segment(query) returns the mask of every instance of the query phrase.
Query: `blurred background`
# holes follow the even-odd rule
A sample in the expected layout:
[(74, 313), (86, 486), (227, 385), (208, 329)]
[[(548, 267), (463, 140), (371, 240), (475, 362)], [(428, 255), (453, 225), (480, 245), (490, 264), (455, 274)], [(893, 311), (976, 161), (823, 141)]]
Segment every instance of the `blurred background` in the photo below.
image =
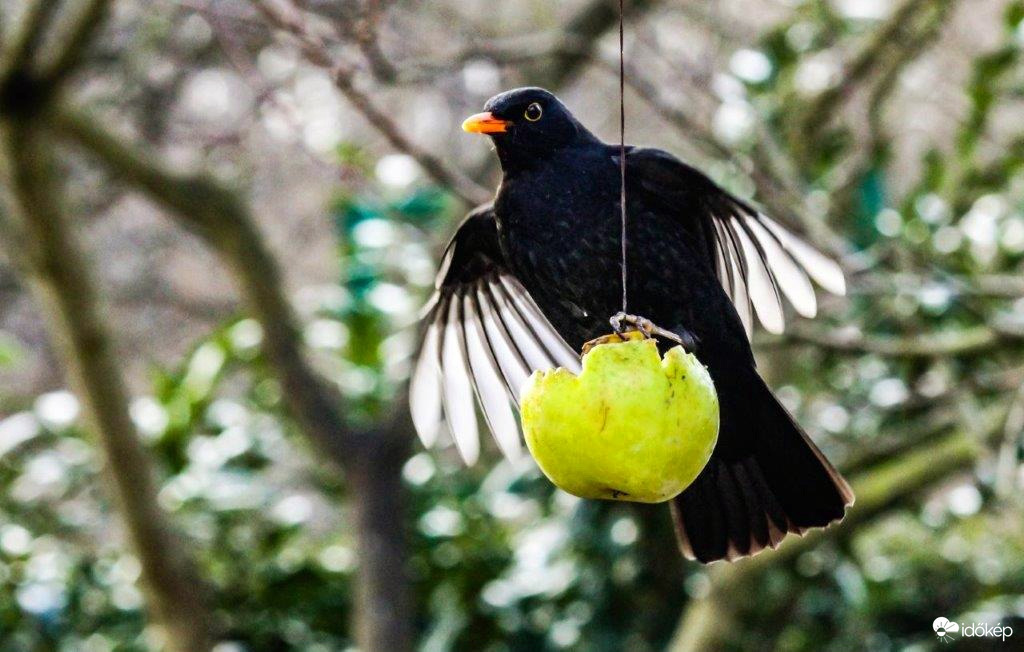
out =
[(481, 463), (464, 469), (450, 445), (424, 453), (407, 420), (404, 387), (416, 345), (416, 320), (444, 243), (466, 210), (491, 196), (499, 174), (487, 140), (461, 133), (460, 121), (500, 90), (527, 84), (548, 87), (601, 137), (617, 139), (617, 5), (609, 0), (404, 1), (372, 0), (0, 0), (0, 487), (0, 651), (470, 651), (933, 650), (948, 644), (931, 629), (936, 618), (1014, 627), (1012, 639), (955, 637), (958, 650), (1018, 649), (1024, 632), (1024, 135), (1024, 2), (1001, 0), (814, 0), (626, 1), (627, 140), (671, 150), (838, 257), (849, 275), (849, 296), (827, 299), (813, 323), (792, 317), (784, 337), (755, 336), (759, 365), (786, 405), (853, 484), (859, 499), (843, 523), (737, 564), (706, 567), (680, 559), (665, 508), (583, 501), (553, 489), (529, 460), (511, 465), (489, 441)]

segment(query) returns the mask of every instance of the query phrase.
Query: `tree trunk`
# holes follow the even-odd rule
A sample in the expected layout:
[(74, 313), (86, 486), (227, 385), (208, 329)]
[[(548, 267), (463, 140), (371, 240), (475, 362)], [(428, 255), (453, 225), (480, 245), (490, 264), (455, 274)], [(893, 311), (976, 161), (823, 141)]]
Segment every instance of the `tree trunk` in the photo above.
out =
[(164, 631), (169, 651), (196, 652), (211, 648), (211, 614), (205, 604), (205, 592), (194, 567), (157, 502), (151, 461), (141, 444), (128, 411), (128, 398), (111, 340), (97, 304), (95, 287), (84, 257), (61, 212), (53, 177), (49, 143), (44, 142), (31, 120), (11, 121), (2, 125), (2, 136), (16, 212), (21, 217), (11, 225), (20, 237), (10, 254), (24, 266), (46, 317), (52, 336), (64, 356), (71, 385), (83, 403), (87, 427), (95, 436), (105, 456), (104, 471), (132, 547), (141, 564), (143, 582), (153, 622)]
[(404, 522), (404, 489), (400, 472), (407, 457), (409, 438), (404, 436), (399, 439), (390, 436), (380, 445), (375, 446), (349, 467), (348, 484), (354, 498), (351, 503), (352, 518), (358, 535), (357, 550), (358, 563), (356, 593), (355, 636), (359, 649), (368, 652), (405, 652), (413, 649), (413, 611), (408, 585)]
[(135, 186), (171, 212), (178, 222), (204, 239), (231, 272), (248, 308), (263, 328), (262, 350), (281, 385), (287, 406), (306, 437), (345, 472), (350, 491), (359, 560), (354, 637), (361, 652), (404, 652), (413, 648), (412, 608), (405, 574), (407, 553), (402, 510), (403, 489), (400, 473), (408, 453), (411, 425), (405, 400), (396, 400), (392, 417), (369, 429), (355, 430), (345, 420), (342, 394), (314, 369), (304, 355), (298, 322), (282, 286), (278, 264), (263, 240), (246, 203), (234, 193), (203, 176), (184, 177), (171, 172), (153, 158), (110, 135), (89, 118), (64, 109), (55, 113), (56, 127), (98, 157), (119, 179)]

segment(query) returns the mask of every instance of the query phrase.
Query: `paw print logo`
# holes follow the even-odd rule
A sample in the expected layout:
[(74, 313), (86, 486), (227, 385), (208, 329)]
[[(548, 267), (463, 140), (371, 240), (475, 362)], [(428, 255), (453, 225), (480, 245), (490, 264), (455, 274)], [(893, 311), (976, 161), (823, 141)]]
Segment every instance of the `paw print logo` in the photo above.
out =
[(958, 633), (960, 628), (957, 622), (950, 621), (944, 617), (938, 617), (933, 622), (933, 629), (940, 640), (941, 640), (945, 643), (954, 640), (953, 634)]

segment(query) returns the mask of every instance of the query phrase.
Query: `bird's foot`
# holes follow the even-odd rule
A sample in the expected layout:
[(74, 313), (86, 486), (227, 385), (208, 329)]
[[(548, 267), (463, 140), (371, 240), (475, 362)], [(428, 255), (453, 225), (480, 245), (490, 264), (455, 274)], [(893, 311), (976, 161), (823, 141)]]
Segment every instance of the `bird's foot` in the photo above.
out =
[(684, 350), (690, 353), (696, 353), (699, 346), (699, 338), (691, 332), (687, 330), (682, 330), (681, 332), (675, 333), (680, 339), (676, 340), (680, 343)]
[(610, 323), (615, 333), (621, 336), (629, 332), (640, 332), (647, 338), (652, 338), (656, 336), (665, 338), (680, 344), (684, 343), (677, 333), (659, 327), (650, 320), (644, 317), (630, 314), (621, 311), (610, 317)]
[(696, 336), (685, 330), (682, 334), (659, 327), (650, 320), (644, 317), (630, 314), (621, 311), (610, 317), (610, 323), (616, 335), (623, 339), (626, 334), (632, 332), (639, 332), (646, 338), (660, 337), (681, 345), (687, 350), (692, 352), (696, 349), (699, 341)]
[(628, 338), (615, 333), (601, 336), (588, 341), (584, 343), (580, 354), (585, 357), (592, 349), (600, 345), (614, 343), (620, 343), (628, 340)]

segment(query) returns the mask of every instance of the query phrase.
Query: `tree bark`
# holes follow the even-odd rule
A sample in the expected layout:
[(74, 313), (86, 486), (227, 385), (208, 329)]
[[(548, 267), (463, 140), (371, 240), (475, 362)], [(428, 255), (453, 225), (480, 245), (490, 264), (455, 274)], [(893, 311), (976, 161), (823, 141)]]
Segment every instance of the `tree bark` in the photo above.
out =
[(408, 590), (406, 534), (404, 530), (405, 493), (400, 472), (408, 456), (410, 438), (405, 436), (398, 438), (390, 437), (391, 444), (379, 447), (368, 454), (366, 460), (354, 465), (346, 477), (350, 489), (359, 499), (352, 502), (351, 509), (353, 523), (358, 534), (355, 633), (361, 650), (380, 651), (412, 650), (414, 646), (413, 607)]
[(231, 271), (247, 305), (263, 329), (263, 352), (282, 385), (284, 400), (306, 437), (344, 471), (349, 482), (359, 557), (358, 593), (354, 627), (358, 648), (364, 652), (400, 652), (413, 649), (412, 612), (406, 577), (406, 552), (400, 471), (407, 455), (411, 429), (404, 401), (396, 401), (393, 414), (384, 422), (362, 429), (352, 428), (344, 418), (342, 395), (330, 382), (315, 371), (304, 355), (297, 319), (282, 287), (278, 265), (261, 237), (247, 205), (237, 195), (204, 176), (184, 176), (172, 172), (151, 157), (112, 136), (87, 117), (64, 108), (53, 115), (55, 127), (97, 157), (118, 179), (136, 187), (164, 207), (185, 227), (202, 237)]
[(83, 403), (87, 426), (97, 439), (105, 457), (105, 473), (131, 545), (141, 564), (143, 583), (154, 623), (164, 631), (168, 649), (180, 652), (208, 650), (213, 641), (211, 613), (207, 607), (205, 591), (194, 566), (165, 515), (158, 506), (151, 462), (139, 439), (128, 410), (128, 398), (112, 342), (97, 303), (97, 293), (84, 256), (62, 213), (57, 197), (59, 190), (53, 180), (51, 150), (36, 125), (28, 121), (8, 120), (2, 126), (2, 142), (12, 191), (20, 250), (12, 253), (26, 268), (32, 286), (48, 319), (48, 324), (66, 362), (70, 383)]

